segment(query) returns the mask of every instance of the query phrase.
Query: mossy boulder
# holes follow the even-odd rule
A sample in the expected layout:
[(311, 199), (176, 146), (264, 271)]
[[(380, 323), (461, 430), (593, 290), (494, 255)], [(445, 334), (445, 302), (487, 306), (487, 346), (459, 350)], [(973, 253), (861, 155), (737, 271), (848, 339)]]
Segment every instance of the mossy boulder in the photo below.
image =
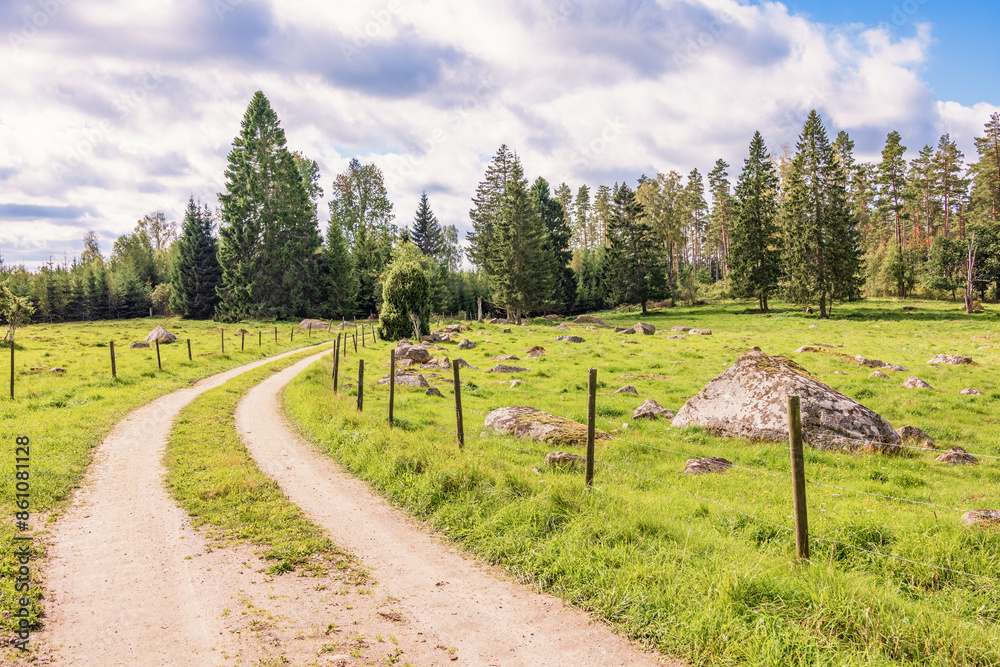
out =
[(794, 395), (800, 396), (804, 437), (808, 445), (826, 449), (855, 450), (874, 445), (876, 449), (891, 449), (899, 446), (900, 438), (888, 421), (870, 409), (824, 384), (805, 369), (789, 359), (753, 351), (741, 355), (733, 365), (706, 385), (699, 394), (687, 401), (671, 422), (674, 427), (699, 426), (726, 436), (779, 441), (788, 439), (786, 396)]
[[(531, 407), (521, 406), (513, 406), (494, 410), (485, 417), (485, 426), (495, 432), (562, 445), (585, 445), (587, 441), (587, 426), (569, 419), (549, 414)], [(601, 431), (595, 431), (595, 439), (607, 439), (609, 435)]]

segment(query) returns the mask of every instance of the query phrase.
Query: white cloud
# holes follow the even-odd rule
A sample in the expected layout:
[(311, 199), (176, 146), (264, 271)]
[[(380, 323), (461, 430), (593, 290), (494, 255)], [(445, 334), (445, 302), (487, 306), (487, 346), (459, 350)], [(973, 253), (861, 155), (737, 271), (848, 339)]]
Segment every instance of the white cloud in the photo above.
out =
[[(381, 0), (346, 4), (268, 0), (178, 0), (168, 3), (54, 1), (61, 7), (33, 36), (4, 51), (0, 81), (0, 204), (76, 205), (94, 216), (80, 221), (0, 219), (0, 250), (7, 261), (79, 253), (83, 231), (92, 226), (109, 237), (129, 231), (141, 215), (160, 207), (179, 220), (189, 194), (211, 201), (221, 189), (226, 155), (253, 91), (264, 90), (282, 120), (290, 145), (320, 162), (325, 190), (352, 157), (375, 162), (386, 172), (399, 224), (408, 224), (425, 187), (441, 222), (467, 229), (471, 195), (496, 147), (505, 142), (521, 155), (528, 173), (576, 187), (627, 180), (659, 170), (706, 171), (722, 156), (737, 174), (753, 131), (760, 129), (772, 150), (793, 143), (809, 108), (819, 108), (830, 132), (845, 128), (857, 139), (860, 159), (876, 159), (886, 132), (898, 128), (911, 151), (949, 131), (973, 160), (972, 141), (996, 107), (937, 100), (920, 73), (934, 46), (931, 26), (917, 25), (912, 36), (900, 38), (883, 27), (821, 25), (790, 13), (782, 3), (743, 4), (734, 0), (667, 0), (592, 4), (568, 0), (473, 3), (456, 0)], [(0, 35), (19, 34), (34, 4), (0, 10)]]

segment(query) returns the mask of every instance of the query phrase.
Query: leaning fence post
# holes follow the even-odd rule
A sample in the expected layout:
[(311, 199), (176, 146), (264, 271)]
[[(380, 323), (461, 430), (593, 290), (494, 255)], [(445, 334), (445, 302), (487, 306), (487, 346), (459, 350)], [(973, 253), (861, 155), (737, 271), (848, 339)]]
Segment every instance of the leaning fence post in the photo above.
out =
[(293, 342), (294, 340), (294, 325), (293, 325), (290, 332), (290, 342)]
[(113, 379), (116, 378), (116, 365), (115, 352), (114, 341), (110, 341), (111, 370)]
[(357, 333), (355, 332), (352, 336), (353, 340), (354, 350), (357, 354), (357, 346), (358, 348), (357, 341)]
[(456, 414), (456, 421), (458, 441), (460, 450), (464, 448), (464, 431), (463, 416), (461, 398), (460, 369), (458, 361), (454, 359), (453, 363), (455, 404)]
[(809, 560), (809, 549), (806, 500), (803, 444), (800, 405), (800, 397), (788, 395), (787, 400), (787, 415), (789, 432), (793, 488), (794, 519), (796, 540), (796, 547), (798, 558), (802, 560)]
[(338, 333), (337, 345), (334, 356), (333, 371), (333, 376), (334, 392), (337, 393), (338, 389), (339, 376), (340, 342), (340, 336)]
[(162, 366), (160, 352), (159, 343), (158, 338), (155, 342), (156, 352), (157, 355), (158, 369), (162, 370)]
[(364, 376), (364, 359), (360, 359), (359, 362), (358, 381), (357, 402), (357, 409), (359, 412), (363, 412), (363, 398)]
[(189, 361), (192, 361), (192, 356), (191, 343), (190, 339), (187, 339), (187, 348), (189, 359)]
[(589, 371), (588, 394), (588, 414), (587, 437), (586, 468), (586, 486), (588, 489), (592, 487), (594, 472), (595, 446), (596, 406), (597, 370), (592, 367)]
[(388, 422), (390, 429), (393, 425), (394, 398), (395, 390), (395, 350), (390, 347), (390, 363), (389, 386)]

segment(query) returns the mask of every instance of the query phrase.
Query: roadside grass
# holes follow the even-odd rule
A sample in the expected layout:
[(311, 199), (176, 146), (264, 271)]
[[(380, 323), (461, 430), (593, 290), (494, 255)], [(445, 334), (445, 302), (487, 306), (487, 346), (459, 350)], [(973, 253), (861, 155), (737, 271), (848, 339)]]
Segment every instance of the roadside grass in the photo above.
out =
[[(30, 527), (32, 534), (45, 529), (79, 483), (97, 445), (128, 412), (152, 400), (195, 381), (259, 359), (327, 340), (328, 333), (296, 331), (294, 341), (289, 341), (292, 323), (278, 323), (278, 343), (264, 335), (259, 348), (256, 331), (274, 331), (274, 322), (225, 323), (226, 354), (222, 354), (218, 323), (174, 318), (149, 318), (135, 320), (29, 325), (19, 329), (15, 346), (15, 399), (9, 399), (9, 347), (0, 348), (0, 372), (3, 376), (0, 411), (0, 544), (5, 545), (0, 560), (0, 628), (8, 632), (14, 627), (10, 614), (16, 609), (14, 573), (17, 567), (12, 544), (16, 533), (14, 499), (15, 439), (20, 436), (30, 437)], [(31, 568), (32, 628), (38, 628), (43, 583), (39, 578), (38, 560), (44, 556), (42, 539), (34, 539)], [(163, 369), (157, 368), (155, 347), (128, 350), (129, 343), (141, 340), (159, 323), (179, 337), (178, 343), (159, 346)], [(116, 342), (117, 379), (111, 378), (109, 340)], [(246, 337), (246, 349), (240, 352), (241, 338), (233, 334), (240, 326), (254, 332)], [(191, 338), (193, 361), (188, 361), (186, 341)], [(63, 374), (32, 368), (64, 368)]]
[(273, 374), (316, 352), (310, 351), (283, 359), (240, 376), (200, 396), (181, 412), (169, 440), (164, 459), (168, 471), (167, 482), (172, 494), (190, 515), (195, 526), (207, 528), (207, 534), (213, 546), (222, 546), (236, 541), (250, 544), (261, 549), (263, 559), (274, 562), (265, 572), (273, 576), (297, 570), (303, 574), (326, 575), (331, 568), (340, 572), (336, 576), (352, 584), (363, 583), (368, 575), (352, 557), (339, 550), (283, 493), (276, 483), (259, 470), (236, 431), (234, 415), (237, 404), (246, 392)]
[[(1000, 655), (1000, 529), (969, 529), (959, 521), (964, 509), (1000, 509), (1000, 460), (984, 458), (979, 466), (953, 467), (933, 461), (936, 454), (910, 450), (895, 456), (806, 450), (812, 564), (795, 563), (787, 445), (716, 437), (699, 429), (672, 429), (666, 421), (632, 421), (631, 412), (647, 397), (675, 410), (751, 346), (793, 358), (831, 386), (876, 410), (897, 426), (909, 424), (926, 430), (943, 450), (958, 444), (975, 453), (1000, 456), (996, 352), (996, 316), (967, 316), (948, 303), (871, 301), (838, 307), (833, 320), (820, 321), (784, 304), (766, 316), (744, 314), (753, 305), (736, 303), (653, 312), (645, 319), (659, 330), (655, 336), (632, 336), (572, 327), (586, 344), (555, 342), (553, 326), (535, 322), (505, 335), (494, 325), (463, 334), (479, 346), (463, 352), (447, 342), (435, 356), (461, 357), (481, 370), (462, 369), (466, 448), (458, 450), (450, 371), (422, 371), (446, 398), (428, 397), (421, 390), (396, 387), (397, 428), (387, 428), (387, 387), (373, 385), (388, 369), (388, 346), (366, 349), (365, 413), (356, 413), (353, 387), (331, 403), (330, 361), (321, 362), (296, 379), (284, 393), (285, 410), (304, 435), (392, 501), (474, 553), (525, 581), (590, 611), (655, 649), (697, 664), (812, 665), (999, 665)], [(582, 454), (582, 447), (554, 446), (485, 433), (482, 420), (492, 408), (524, 404), (585, 423), (587, 368), (599, 370), (598, 429), (620, 431), (615, 439), (598, 441), (596, 487), (585, 491), (582, 466), (564, 471), (547, 469), (542, 457), (554, 448)], [(687, 457), (722, 456), (745, 468), (707, 477), (681, 474)], [(855, 353), (905, 366), (910, 370), (879, 381), (852, 361)], [(511, 376), (484, 373), (501, 354), (514, 354), (529, 371)], [(925, 363), (938, 352), (971, 355), (977, 365), (936, 368)], [(673, 341), (658, 333), (675, 325), (713, 329), (714, 335)], [(902, 389), (908, 374), (926, 379), (937, 391)], [(598, 314), (610, 325), (633, 325), (638, 314)], [(845, 345), (820, 354), (794, 352), (809, 342)], [(356, 385), (356, 359), (342, 366), (341, 386)], [(542, 344), (548, 356), (527, 360), (523, 349)], [(636, 386), (639, 396), (609, 395), (624, 383)], [(850, 490), (939, 505), (932, 507), (855, 493)], [(959, 396), (966, 386), (983, 390), (984, 397)], [(523, 379), (516, 389), (499, 380)]]

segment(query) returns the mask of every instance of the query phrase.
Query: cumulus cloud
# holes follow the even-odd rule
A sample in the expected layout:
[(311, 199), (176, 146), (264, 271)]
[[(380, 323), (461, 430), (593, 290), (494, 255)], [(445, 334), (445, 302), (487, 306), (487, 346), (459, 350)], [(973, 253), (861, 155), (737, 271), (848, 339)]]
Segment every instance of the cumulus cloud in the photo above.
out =
[(793, 13), (782, 3), (727, 0), (615, 0), (598, 4), (572, 0), (506, 0), (489, 4), (448, 0), (374, 0), (349, 4), (268, 0), (179, 0), (151, 4), (112, 0), (25, 0), (0, 7), (0, 41), (5, 63), (0, 76), (0, 248), (5, 260), (36, 264), (51, 255), (79, 254), (84, 229), (97, 229), (107, 250), (116, 235), (130, 231), (139, 217), (159, 207), (178, 220), (189, 195), (215, 204), (231, 142), (254, 90), (264, 90), (281, 118), (291, 147), (318, 161), (328, 198), (330, 181), (355, 156), (384, 170), (399, 223), (407, 225), (425, 188), (441, 221), (467, 231), (470, 197), (488, 162), (502, 142), (520, 154), (528, 174), (571, 186), (609, 184), (668, 169), (708, 171), (720, 156), (738, 169), (753, 131), (761, 130), (773, 151), (793, 144), (809, 109), (819, 108), (830, 132), (850, 131), (861, 159), (876, 159), (887, 132), (899, 129), (912, 152), (949, 131), (970, 159), (976, 158), (972, 141), (995, 108), (983, 103), (971, 107), (937, 98), (920, 74), (935, 47), (932, 25), (914, 25), (907, 35), (884, 26), (823, 25)]

